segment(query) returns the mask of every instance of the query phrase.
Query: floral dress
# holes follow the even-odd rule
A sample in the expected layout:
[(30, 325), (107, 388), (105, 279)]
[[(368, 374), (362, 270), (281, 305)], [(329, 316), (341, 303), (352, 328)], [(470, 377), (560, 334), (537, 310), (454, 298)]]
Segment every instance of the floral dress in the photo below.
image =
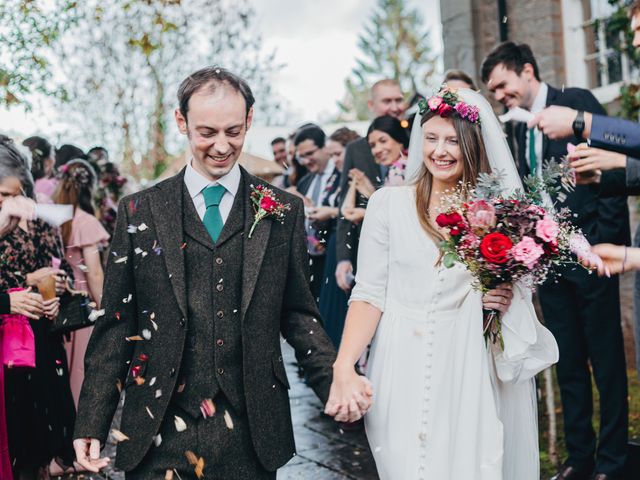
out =
[[(36, 369), (5, 369), (5, 399), (11, 461), (15, 468), (46, 466), (52, 458), (57, 457), (69, 466), (73, 460), (72, 438), (75, 419), (75, 410), (70, 390), (67, 363), (62, 336), (49, 334), (50, 321), (44, 318), (29, 321), (35, 335)], [(52, 257), (63, 259), (62, 241), (58, 232), (41, 221), (28, 222), (28, 231), (16, 228), (0, 240), (0, 249), (4, 259), (0, 273), (0, 291), (6, 291), (11, 288), (26, 287), (26, 275), (44, 267), (52, 266)], [(66, 271), (69, 278), (73, 278), (70, 266), (63, 260), (60, 267)]]

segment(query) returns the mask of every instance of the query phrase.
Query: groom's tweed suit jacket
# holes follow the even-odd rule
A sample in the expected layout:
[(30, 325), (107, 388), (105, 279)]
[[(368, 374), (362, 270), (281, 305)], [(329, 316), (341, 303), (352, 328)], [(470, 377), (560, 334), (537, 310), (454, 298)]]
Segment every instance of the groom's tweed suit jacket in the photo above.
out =
[[(119, 386), (127, 386), (120, 430), (131, 439), (118, 445), (116, 466), (127, 471), (137, 466), (152, 444), (172, 396), (176, 391), (191, 319), (187, 298), (188, 289), (184, 250), (190, 247), (183, 229), (183, 172), (151, 188), (122, 199), (118, 211), (117, 223), (106, 272), (103, 302), (104, 316), (97, 320), (85, 358), (86, 372), (77, 415), (75, 438), (97, 438), (105, 442), (119, 398)], [(259, 222), (251, 238), (247, 236), (254, 218), (250, 197), (251, 187), (265, 183), (242, 169), (242, 184), (237, 193), (244, 201), (243, 252), (228, 261), (241, 263), (240, 307), (236, 319), (241, 324), (242, 347), (242, 373), (246, 413), (257, 457), (267, 470), (273, 471), (288, 461), (295, 453), (288, 395), (288, 383), (282, 359), (280, 333), (294, 347), (298, 361), (305, 370), (309, 384), (324, 401), (328, 395), (335, 349), (320, 325), (318, 311), (308, 285), (308, 257), (306, 252), (303, 204), (298, 198), (276, 189), (277, 198), (291, 205), (282, 224), (267, 218)], [(219, 279), (199, 277), (198, 282), (209, 282), (214, 289)], [(133, 376), (144, 377), (145, 383), (139, 386)], [(157, 399), (155, 392), (159, 389), (164, 393)]]

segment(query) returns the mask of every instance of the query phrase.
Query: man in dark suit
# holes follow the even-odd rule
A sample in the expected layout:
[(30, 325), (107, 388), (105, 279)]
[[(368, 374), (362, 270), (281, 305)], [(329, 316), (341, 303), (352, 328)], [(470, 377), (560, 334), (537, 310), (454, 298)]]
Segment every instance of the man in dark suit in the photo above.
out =
[[(626, 458), (628, 421), (627, 380), (621, 326), (618, 278), (599, 278), (580, 268), (565, 268), (555, 281), (541, 286), (539, 292), (545, 322), (556, 338), (561, 352), (557, 372), (561, 392), (568, 459), (553, 479), (560, 480), (586, 480), (592, 477), (602, 480), (618, 479), (622, 476)], [(605, 112), (589, 91), (581, 89), (558, 90), (541, 81), (535, 59), (528, 45), (506, 42), (499, 45), (487, 56), (482, 66), (482, 78), (496, 99), (509, 108), (520, 107), (537, 113), (550, 105), (562, 105), (600, 114)], [(596, 187), (579, 184), (564, 202), (577, 216), (575, 221), (591, 243), (627, 243), (630, 238), (626, 197), (600, 198)], [(558, 159), (567, 154), (567, 141), (554, 141), (521, 123), (516, 126), (517, 158), (520, 175), (540, 175), (543, 160)], [(600, 395), (600, 411), (601, 425), (597, 448), (592, 422), (593, 405), (590, 366)], [(571, 138), (572, 143), (579, 143), (579, 138)]]
[[(307, 169), (309, 173), (300, 179), (297, 185), (298, 192), (307, 198), (309, 206), (317, 208), (321, 206), (327, 195), (327, 189), (333, 187), (332, 183), (340, 174), (326, 146), (326, 136), (323, 130), (314, 124), (299, 129), (294, 139), (298, 159)], [(306, 222), (308, 251), (310, 256), (311, 277), (310, 281), (312, 294), (318, 302), (323, 282), (326, 253), (326, 243), (327, 233), (333, 229), (331, 223), (336, 220), (330, 218), (323, 222), (316, 222), (309, 218)]]
[[(355, 177), (364, 176), (378, 189), (384, 181), (386, 174), (383, 167), (376, 162), (373, 156), (366, 137), (347, 144), (340, 187), (344, 201), (349, 185), (349, 181)], [(353, 287), (352, 280), (355, 270), (361, 224), (361, 219), (357, 224), (341, 216), (338, 220), (336, 245), (337, 257), (336, 279), (339, 287), (347, 292)], [(405, 110), (406, 106), (400, 86), (395, 80), (385, 79), (377, 82), (371, 87), (371, 97), (368, 102), (368, 106), (374, 118), (385, 115), (389, 115), (401, 120)], [(366, 206), (367, 198), (358, 193), (356, 200), (356, 207)]]
[[(74, 441), (78, 462), (89, 471), (97, 471), (109, 462), (99, 456), (100, 445), (105, 443), (122, 388), (126, 390), (116, 463), (129, 479), (159, 479), (176, 472), (182, 478), (265, 479), (275, 479), (277, 470), (295, 454), (288, 395), (288, 384), (281, 353), (280, 334), (295, 348), (297, 359), (306, 371), (308, 383), (323, 400), (329, 395), (334, 348), (319, 324), (318, 310), (308, 288), (308, 261), (304, 237), (304, 214), (301, 200), (275, 189), (276, 200), (291, 205), (281, 222), (267, 215), (258, 221), (252, 193), (269, 186), (237, 165), (253, 112), (253, 96), (246, 82), (223, 68), (207, 67), (192, 74), (179, 86), (176, 118), (179, 130), (188, 136), (192, 159), (178, 175), (121, 201), (106, 274), (103, 302), (104, 316), (97, 321), (86, 353), (86, 374), (79, 403)], [(359, 408), (366, 412), (370, 398), (367, 391)]]

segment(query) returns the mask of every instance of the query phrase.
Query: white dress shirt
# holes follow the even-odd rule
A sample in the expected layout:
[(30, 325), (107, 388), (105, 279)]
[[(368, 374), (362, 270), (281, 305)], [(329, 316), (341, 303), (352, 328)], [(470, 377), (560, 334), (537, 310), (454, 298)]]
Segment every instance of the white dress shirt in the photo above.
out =
[[(545, 109), (548, 92), (548, 87), (546, 83), (541, 82), (537, 96), (535, 98), (530, 110), (534, 115)], [(543, 134), (534, 128), (536, 159), (536, 175), (541, 175), (543, 160), (543, 154), (542, 150), (543, 146)], [(529, 131), (527, 131), (526, 138), (526, 147), (525, 152), (528, 165), (531, 166), (529, 155)]]
[(192, 167), (192, 158), (187, 164), (184, 177), (184, 181), (197, 212), (201, 220), (203, 219), (206, 211), (206, 207), (204, 197), (202, 191), (206, 188), (213, 185), (220, 185), (224, 186), (226, 190), (220, 202), (219, 209), (223, 223), (225, 223), (229, 215), (240, 184), (241, 176), (240, 168), (237, 162), (227, 174), (216, 181), (212, 181), (203, 176)]

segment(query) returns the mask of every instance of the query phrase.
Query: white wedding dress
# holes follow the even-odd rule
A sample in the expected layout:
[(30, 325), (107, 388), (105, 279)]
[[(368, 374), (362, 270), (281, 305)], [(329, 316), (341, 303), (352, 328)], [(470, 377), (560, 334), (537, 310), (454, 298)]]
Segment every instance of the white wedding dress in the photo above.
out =
[(437, 246), (420, 226), (415, 205), (415, 186), (383, 187), (370, 198), (360, 240), (356, 285), (349, 301), (365, 301), (380, 309), (383, 314), (373, 340), (367, 374), (373, 385), (375, 403), (365, 418), (366, 431), (381, 480), (401, 480), (422, 479), (447, 480), (539, 480), (536, 401), (533, 375), (558, 361), (556, 339), (537, 321), (529, 290), (516, 285), (511, 306), (502, 319), (505, 351), (487, 347), (483, 338), (481, 293), (471, 287), (471, 275), (459, 263), (450, 269), (435, 265), (439, 254)]

